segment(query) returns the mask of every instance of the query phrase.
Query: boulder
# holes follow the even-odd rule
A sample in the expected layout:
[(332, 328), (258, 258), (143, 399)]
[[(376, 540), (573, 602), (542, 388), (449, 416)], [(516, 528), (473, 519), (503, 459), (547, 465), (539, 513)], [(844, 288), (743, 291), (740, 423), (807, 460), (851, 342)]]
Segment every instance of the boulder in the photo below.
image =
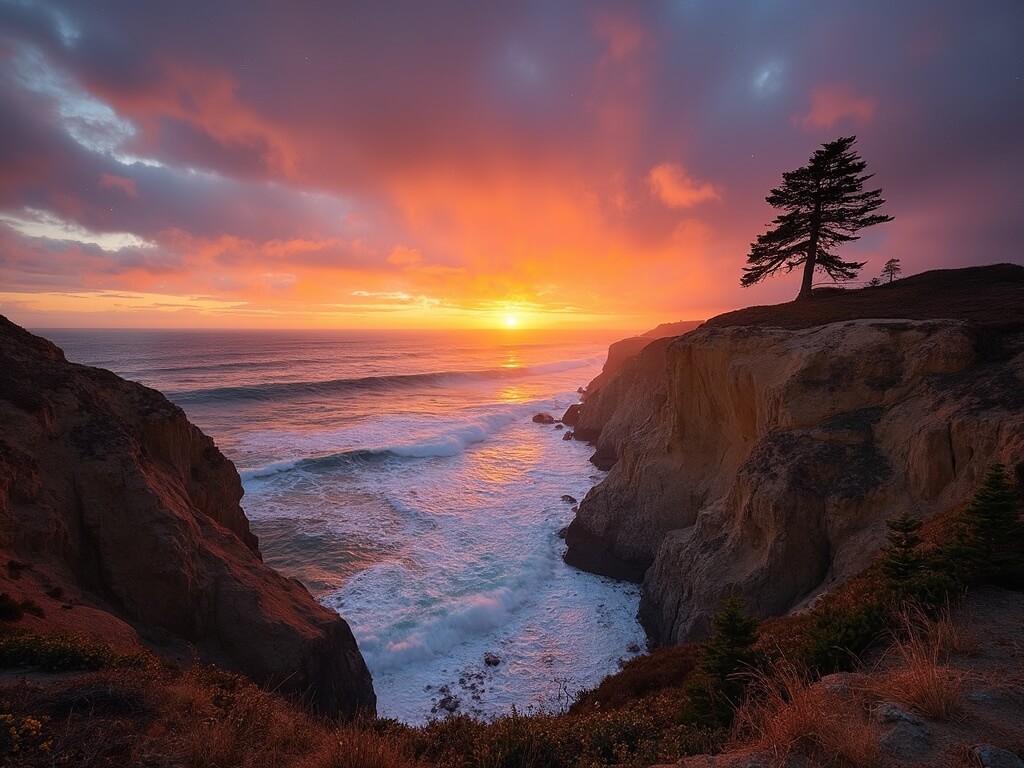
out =
[(540, 424), (555, 424), (555, 418), (549, 414), (541, 412), (536, 414), (532, 418), (532, 422)]
[(577, 403), (569, 406), (561, 418), (561, 422), (569, 426), (575, 426), (578, 421), (581, 405)]
[(971, 748), (970, 752), (972, 756), (982, 768), (1024, 768), (1024, 761), (1016, 754), (1007, 750), (988, 745), (978, 745)]

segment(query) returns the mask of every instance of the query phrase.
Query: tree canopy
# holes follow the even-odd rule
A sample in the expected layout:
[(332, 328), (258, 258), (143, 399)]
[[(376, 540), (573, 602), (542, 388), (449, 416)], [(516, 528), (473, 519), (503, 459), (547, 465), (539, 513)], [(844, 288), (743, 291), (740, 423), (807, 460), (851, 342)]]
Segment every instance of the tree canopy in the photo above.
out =
[(785, 211), (774, 219), (772, 228), (757, 237), (751, 248), (740, 284), (746, 288), (781, 270), (788, 273), (800, 265), (804, 266), (802, 284), (798, 299), (810, 297), (814, 272), (821, 269), (834, 280), (854, 279), (865, 263), (843, 260), (834, 253), (835, 247), (860, 238), (856, 233), (862, 228), (890, 221), (893, 217), (875, 212), (884, 204), (880, 189), (863, 191), (864, 185), (874, 174), (863, 174), (866, 164), (852, 148), (857, 138), (850, 135), (825, 144), (813, 154), (807, 165), (783, 174), (783, 183), (765, 198), (772, 207)]

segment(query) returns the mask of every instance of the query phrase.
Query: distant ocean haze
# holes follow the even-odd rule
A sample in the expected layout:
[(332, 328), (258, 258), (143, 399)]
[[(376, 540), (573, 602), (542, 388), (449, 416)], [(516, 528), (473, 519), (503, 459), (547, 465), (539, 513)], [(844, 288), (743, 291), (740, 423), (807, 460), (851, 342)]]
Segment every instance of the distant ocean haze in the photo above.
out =
[[(637, 588), (569, 569), (560, 561), (564, 545), (556, 533), (573, 518), (563, 493), (581, 499), (601, 475), (588, 461), (591, 448), (562, 438), (563, 431), (531, 422), (538, 410), (558, 416), (577, 399), (576, 390), (599, 372), (615, 332), (171, 331), (43, 330), (73, 361), (104, 367), (166, 393), (238, 465), (246, 492), (243, 502), (268, 564), (303, 581), (320, 601), (342, 613), (351, 625), (374, 676), (380, 714), (415, 723), (445, 712), (437, 704), (458, 699), (460, 711), (486, 716), (508, 712), (512, 706), (554, 709), (564, 703), (564, 692), (592, 686), (644, 643), (636, 618)], [(496, 667), (484, 663), (485, 652), (502, 659)]]

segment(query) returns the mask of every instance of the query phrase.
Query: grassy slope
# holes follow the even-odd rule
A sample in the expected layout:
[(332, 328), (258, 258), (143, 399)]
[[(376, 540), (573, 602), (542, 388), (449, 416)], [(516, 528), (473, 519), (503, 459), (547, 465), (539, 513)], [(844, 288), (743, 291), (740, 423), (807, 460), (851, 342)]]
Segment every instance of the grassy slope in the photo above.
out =
[(856, 319), (958, 319), (1001, 329), (1024, 328), (1024, 267), (1012, 263), (951, 270), (933, 270), (880, 286), (855, 290), (817, 289), (811, 299), (770, 306), (754, 306), (717, 316), (706, 322), (712, 327), (752, 325), (798, 329)]

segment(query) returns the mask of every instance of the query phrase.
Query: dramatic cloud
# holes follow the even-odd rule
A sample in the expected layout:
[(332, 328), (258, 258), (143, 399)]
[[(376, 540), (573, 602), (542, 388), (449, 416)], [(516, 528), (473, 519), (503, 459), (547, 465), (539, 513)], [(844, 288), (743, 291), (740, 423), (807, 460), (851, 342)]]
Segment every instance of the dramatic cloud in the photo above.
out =
[(848, 257), (867, 262), (866, 280), (890, 257), (900, 257), (907, 274), (935, 267), (1020, 259), (1019, 179), (1024, 173), (1024, 100), (1019, 43), (1024, 5), (1017, 0), (939, 8), (927, 1), (847, 3), (570, 2), (333, 4), (299, 9), (259, 1), (235, 6), (189, 0), (165, 6), (128, 0), (0, 0), (0, 311), (29, 324), (344, 325), (487, 325), (515, 306), (540, 321), (640, 328), (665, 320), (702, 317), (741, 305), (791, 299), (796, 283), (781, 277), (745, 291), (737, 283), (749, 244), (772, 217), (764, 195), (823, 142), (852, 131), (895, 220), (848, 246)]
[(667, 206), (675, 208), (685, 208), (707, 200), (720, 200), (720, 194), (712, 184), (699, 182), (690, 177), (684, 169), (677, 164), (663, 163), (656, 166), (648, 173), (647, 180), (653, 194)]
[(813, 88), (811, 92), (811, 107), (808, 113), (795, 119), (796, 123), (806, 129), (831, 129), (846, 118), (854, 125), (861, 126), (869, 122), (873, 116), (876, 108), (876, 103), (873, 99), (855, 96), (849, 86), (845, 84)]

